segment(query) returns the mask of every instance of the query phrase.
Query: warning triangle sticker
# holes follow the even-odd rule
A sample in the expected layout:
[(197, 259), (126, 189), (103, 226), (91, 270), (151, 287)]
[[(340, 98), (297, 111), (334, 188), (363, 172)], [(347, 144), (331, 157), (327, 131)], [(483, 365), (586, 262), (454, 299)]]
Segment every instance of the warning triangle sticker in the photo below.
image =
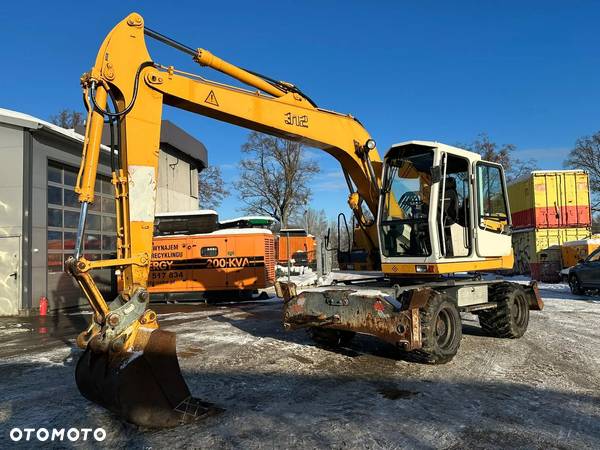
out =
[(213, 91), (211, 90), (206, 98), (204, 102), (215, 106), (219, 106), (219, 104)]

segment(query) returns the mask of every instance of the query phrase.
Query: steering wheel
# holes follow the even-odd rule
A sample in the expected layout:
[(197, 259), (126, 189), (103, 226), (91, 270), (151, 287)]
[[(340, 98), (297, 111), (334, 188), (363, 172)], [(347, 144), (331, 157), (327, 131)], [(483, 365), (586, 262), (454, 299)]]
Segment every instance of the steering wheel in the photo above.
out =
[(411, 210), (412, 215), (415, 215), (417, 208), (423, 204), (423, 201), (419, 198), (418, 193), (413, 191), (409, 191), (404, 193), (400, 198), (398, 202), (399, 207), (404, 210)]

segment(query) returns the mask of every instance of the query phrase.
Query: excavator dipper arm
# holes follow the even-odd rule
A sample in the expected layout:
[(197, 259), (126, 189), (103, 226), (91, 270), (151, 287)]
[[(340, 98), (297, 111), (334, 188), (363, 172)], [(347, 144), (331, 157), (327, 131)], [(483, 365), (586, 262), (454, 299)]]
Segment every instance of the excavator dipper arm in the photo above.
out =
[[(156, 313), (148, 308), (149, 296), (146, 288), (152, 244), (162, 106), (166, 104), (218, 120), (299, 142), (324, 150), (340, 162), (351, 191), (349, 202), (361, 225), (370, 251), (377, 251), (375, 226), (362, 217), (361, 202), (365, 202), (375, 217), (380, 189), (382, 165), (373, 140), (359, 122), (351, 116), (321, 109), (292, 84), (273, 80), (235, 66), (202, 49), (194, 50), (145, 27), (141, 15), (132, 13), (116, 26), (105, 39), (98, 53), (95, 65), (81, 80), (88, 110), (82, 162), (75, 190), (79, 195), (81, 210), (75, 253), (66, 263), (66, 269), (78, 282), (94, 311), (90, 326), (78, 337), (78, 345), (86, 350), (77, 367), (76, 379), (83, 396), (110, 409), (134, 424), (153, 427), (175, 426), (215, 412), (216, 408), (192, 397), (181, 375), (176, 356), (174, 334), (159, 329)], [(82, 244), (88, 207), (93, 201), (102, 132), (106, 120), (118, 130), (117, 147), (111, 149), (111, 158), (119, 157), (112, 172), (117, 220), (117, 258), (112, 260), (89, 261), (82, 257)], [(215, 82), (153, 62), (145, 46), (145, 35), (191, 55), (198, 64), (220, 71), (249, 86), (251, 90)], [(114, 267), (120, 270), (124, 286), (116, 299), (108, 303), (101, 295), (90, 274), (91, 269)]]

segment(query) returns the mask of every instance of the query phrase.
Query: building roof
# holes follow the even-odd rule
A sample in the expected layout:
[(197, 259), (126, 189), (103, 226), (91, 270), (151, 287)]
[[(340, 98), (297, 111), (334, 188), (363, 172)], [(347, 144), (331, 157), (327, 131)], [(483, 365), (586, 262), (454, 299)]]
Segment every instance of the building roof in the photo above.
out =
[[(3, 123), (29, 129), (43, 129), (55, 134), (63, 136), (75, 141), (83, 143), (84, 136), (72, 129), (66, 129), (28, 114), (23, 113), (7, 109), (0, 108), (0, 123)], [(107, 146), (101, 145), (102, 150), (110, 151)]]
[[(207, 150), (203, 143), (196, 139), (185, 131), (168, 120), (162, 120), (161, 126), (160, 139), (161, 147), (164, 151), (168, 152), (173, 149), (185, 155), (182, 159), (186, 160), (200, 170), (208, 167), (208, 155)], [(163, 148), (166, 144), (167, 148)]]
[[(161, 124), (160, 139), (160, 147), (163, 151), (188, 163), (199, 170), (208, 167), (208, 153), (204, 144), (179, 127), (168, 120), (162, 120)], [(106, 145), (110, 145), (110, 133), (108, 129), (108, 124), (105, 124), (105, 128), (102, 135), (102, 143)], [(76, 132), (85, 133), (85, 127), (76, 127)]]
[[(165, 152), (184, 160), (200, 170), (205, 169), (208, 165), (208, 161), (207, 150), (204, 144), (168, 120), (162, 120), (160, 141), (161, 147)], [(29, 129), (43, 129), (52, 133), (63, 136), (75, 141), (83, 143), (84, 139), (85, 127), (81, 126), (74, 129), (66, 129), (28, 114), (7, 109), (0, 108), (0, 123), (4, 123)], [(106, 123), (102, 138), (102, 144), (101, 148), (109, 152), (110, 138)]]

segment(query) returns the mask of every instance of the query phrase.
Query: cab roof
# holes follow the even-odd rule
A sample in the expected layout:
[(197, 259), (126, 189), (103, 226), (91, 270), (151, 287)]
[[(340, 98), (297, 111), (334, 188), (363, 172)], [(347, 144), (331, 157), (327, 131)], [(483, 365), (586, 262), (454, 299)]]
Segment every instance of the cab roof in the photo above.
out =
[(390, 148), (386, 153), (386, 157), (393, 150), (401, 147), (418, 146), (426, 148), (437, 148), (450, 154), (452, 154), (466, 158), (472, 161), (477, 161), (482, 159), (480, 154), (463, 149), (438, 142), (434, 141), (415, 140), (411, 140), (393, 144)]

